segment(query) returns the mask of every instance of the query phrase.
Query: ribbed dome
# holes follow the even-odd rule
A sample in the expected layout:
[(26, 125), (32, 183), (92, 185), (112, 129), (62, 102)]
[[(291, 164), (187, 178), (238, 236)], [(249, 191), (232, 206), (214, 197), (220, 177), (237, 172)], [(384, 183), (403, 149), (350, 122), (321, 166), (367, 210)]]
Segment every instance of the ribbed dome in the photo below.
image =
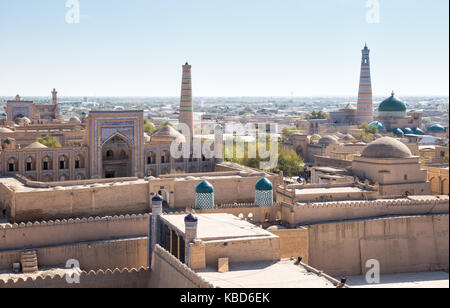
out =
[(407, 110), (406, 104), (396, 98), (393, 93), (392, 95), (381, 103), (378, 109), (379, 112), (403, 112)]
[(403, 137), (404, 135), (403, 131), (401, 129), (397, 128), (396, 127), (393, 131), (393, 135), (394, 134), (399, 137)]
[(210, 183), (205, 180), (204, 179), (196, 188), (196, 193), (212, 193), (214, 192), (214, 188)]
[(413, 156), (410, 150), (406, 145), (399, 141), (393, 138), (389, 137), (384, 137), (374, 141), (367, 146), (363, 151), (361, 155), (362, 157), (373, 158), (409, 158)]
[(74, 116), (75, 117), (71, 117), (69, 121), (69, 123), (74, 124), (81, 124), (81, 121), (78, 117)]
[(255, 188), (256, 190), (263, 191), (268, 191), (273, 190), (273, 186), (271, 182), (265, 178), (262, 178), (256, 183)]
[(378, 121), (373, 121), (375, 122), (372, 122), (368, 125), (370, 126), (374, 126), (378, 128), (380, 130), (384, 130), (385, 128), (384, 124), (382, 124), (382, 123)]
[(180, 142), (185, 142), (185, 137), (179, 132), (171, 126), (170, 125), (166, 125), (161, 129), (153, 134), (152, 137), (153, 138), (158, 139), (156, 138), (167, 139), (174, 139), (179, 141)]
[(416, 127), (416, 128), (413, 129), (413, 132), (418, 135), (424, 135), (423, 129), (422, 131), (421, 129)]
[(428, 129), (428, 131), (435, 132), (444, 132), (445, 130), (445, 128), (441, 125), (439, 124), (435, 124), (431, 126)]
[(413, 134), (413, 130), (410, 128), (404, 128), (403, 131), (405, 134)]
[(319, 140), (319, 142), (317, 143), (327, 145), (333, 144), (337, 144), (338, 142), (338, 141), (335, 137), (328, 135), (323, 137)]

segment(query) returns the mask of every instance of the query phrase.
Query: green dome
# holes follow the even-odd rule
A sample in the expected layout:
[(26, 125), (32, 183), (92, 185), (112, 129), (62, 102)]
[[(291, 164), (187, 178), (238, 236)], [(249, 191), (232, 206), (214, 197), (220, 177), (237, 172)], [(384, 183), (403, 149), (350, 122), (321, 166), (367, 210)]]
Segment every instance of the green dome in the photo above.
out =
[(271, 182), (265, 178), (263, 178), (257, 182), (255, 188), (256, 190), (263, 191), (268, 191), (273, 190), (273, 186)]
[(212, 193), (214, 192), (214, 188), (210, 183), (205, 180), (204, 179), (196, 188), (196, 193)]
[(392, 93), (391, 97), (383, 101), (380, 105), (378, 109), (379, 112), (403, 112), (407, 110), (405, 103), (395, 98), (394, 93)]

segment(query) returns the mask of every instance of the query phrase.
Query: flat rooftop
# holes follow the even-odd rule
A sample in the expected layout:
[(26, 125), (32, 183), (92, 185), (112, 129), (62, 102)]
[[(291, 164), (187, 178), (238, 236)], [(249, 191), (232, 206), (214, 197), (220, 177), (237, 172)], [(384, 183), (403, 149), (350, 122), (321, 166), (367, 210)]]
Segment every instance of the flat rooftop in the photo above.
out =
[(355, 193), (363, 193), (368, 191), (357, 187), (349, 186), (347, 187), (341, 187), (319, 188), (314, 188), (296, 189), (296, 195), (309, 195), (313, 194), (322, 195), (336, 194)]
[[(197, 234), (197, 238), (204, 241), (231, 239), (244, 238), (267, 237), (276, 237), (275, 235), (235, 216), (230, 214), (200, 214), (196, 215), (198, 219)], [(184, 234), (185, 228), (184, 219), (185, 215), (162, 215), (161, 218), (164, 222), (171, 226), (182, 234)]]
[(206, 268), (205, 270), (197, 271), (197, 274), (216, 287), (223, 288), (336, 288), (329, 280), (314, 273), (310, 272), (304, 267), (300, 265), (295, 265), (294, 261), (286, 259), (274, 262), (230, 263), (230, 271), (226, 273), (220, 273), (214, 268)]
[(424, 272), (420, 273), (410, 273), (388, 274), (384, 274), (380, 275), (380, 284), (368, 284), (366, 281), (364, 276), (352, 276), (347, 278), (347, 285), (353, 288), (449, 288), (449, 273), (443, 272)]

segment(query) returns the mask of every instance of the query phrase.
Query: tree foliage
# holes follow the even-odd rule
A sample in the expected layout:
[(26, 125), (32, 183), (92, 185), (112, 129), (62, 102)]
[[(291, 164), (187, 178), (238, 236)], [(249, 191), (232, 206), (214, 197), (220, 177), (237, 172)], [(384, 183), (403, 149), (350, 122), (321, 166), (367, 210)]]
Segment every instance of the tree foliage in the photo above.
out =
[(156, 129), (152, 123), (149, 123), (151, 122), (147, 119), (144, 119), (144, 132), (149, 133), (147, 134), (152, 134)]
[(47, 135), (47, 136), (40, 138), (39, 137), (36, 141), (48, 147), (49, 148), (61, 148), (62, 146), (57, 138), (52, 136)]
[(320, 110), (321, 111), (314, 111), (310, 114), (306, 116), (306, 119), (310, 120), (317, 119), (326, 119), (328, 118), (328, 114)]

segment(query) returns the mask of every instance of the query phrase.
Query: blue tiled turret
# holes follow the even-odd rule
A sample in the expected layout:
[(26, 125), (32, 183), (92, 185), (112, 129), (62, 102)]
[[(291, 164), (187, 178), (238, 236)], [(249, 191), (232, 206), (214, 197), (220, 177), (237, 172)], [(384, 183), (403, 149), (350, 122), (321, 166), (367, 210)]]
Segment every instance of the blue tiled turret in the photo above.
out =
[(213, 209), (215, 205), (214, 200), (214, 188), (210, 183), (205, 180), (204, 179), (196, 188), (196, 203), (195, 205), (196, 209), (204, 210), (205, 209)]
[(262, 207), (267, 206), (273, 206), (273, 186), (271, 182), (264, 177), (256, 183), (255, 188), (255, 204)]

